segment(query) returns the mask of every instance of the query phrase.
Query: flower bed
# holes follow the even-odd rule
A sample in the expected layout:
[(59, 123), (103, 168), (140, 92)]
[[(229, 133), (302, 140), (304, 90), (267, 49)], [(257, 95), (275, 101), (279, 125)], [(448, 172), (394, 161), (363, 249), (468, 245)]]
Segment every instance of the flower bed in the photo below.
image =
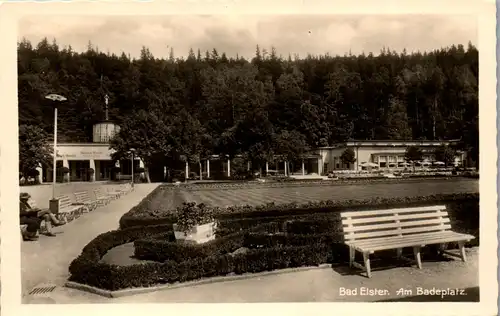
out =
[[(133, 287), (145, 287), (167, 283), (173, 283), (231, 274), (251, 273), (303, 266), (313, 266), (326, 263), (336, 263), (345, 264), (348, 260), (348, 249), (342, 243), (342, 227), (338, 211), (364, 204), (352, 202), (342, 205), (329, 202), (319, 202), (314, 204), (317, 210), (321, 204), (323, 212), (300, 214), (293, 212), (287, 212), (285, 207), (273, 216), (271, 212), (260, 213), (266, 217), (245, 216), (259, 213), (247, 208), (241, 213), (226, 220), (221, 220), (216, 239), (200, 245), (176, 242), (172, 225), (160, 225), (128, 228), (101, 234), (87, 245), (82, 252), (71, 264), (69, 270), (71, 275), (69, 280), (107, 290), (116, 290)], [(419, 203), (432, 205), (446, 203), (451, 219), (453, 230), (473, 234), (477, 238), (472, 245), (479, 244), (479, 211), (478, 194), (462, 195), (421, 197)], [(111, 248), (134, 241), (135, 258), (155, 261), (123, 266), (100, 262), (103, 255)], [(363, 205), (371, 209), (378, 207), (388, 208), (400, 206), (383, 201), (377, 205)], [(418, 200), (413, 198), (406, 201)]]

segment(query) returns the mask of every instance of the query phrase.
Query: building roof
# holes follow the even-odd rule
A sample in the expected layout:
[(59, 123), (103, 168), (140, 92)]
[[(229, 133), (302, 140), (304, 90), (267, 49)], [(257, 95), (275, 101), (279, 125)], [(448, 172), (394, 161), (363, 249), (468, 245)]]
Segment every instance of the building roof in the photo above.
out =
[(435, 146), (448, 145), (454, 143), (456, 143), (460, 140), (349, 140), (351, 141), (337, 143), (332, 146), (318, 147), (318, 149), (330, 149), (346, 147), (396, 147), (419, 146), (423, 147), (430, 146)]

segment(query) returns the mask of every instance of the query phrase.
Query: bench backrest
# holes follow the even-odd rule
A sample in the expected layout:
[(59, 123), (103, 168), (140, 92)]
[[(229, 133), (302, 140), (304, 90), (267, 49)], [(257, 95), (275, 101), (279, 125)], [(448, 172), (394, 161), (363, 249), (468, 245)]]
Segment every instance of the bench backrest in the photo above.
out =
[(106, 193), (105, 195), (101, 190), (96, 189), (95, 191), (94, 189), (94, 193), (96, 197), (96, 198), (100, 198), (107, 197)]
[(379, 210), (361, 211), (350, 211), (341, 213), (345, 241), (350, 241), (362, 239), (366, 239), (381, 238), (395, 236), (405, 236), (415, 234), (429, 233), (450, 230), (451, 228), (450, 221), (445, 205), (438, 205), (436, 206), (428, 206)]
[(67, 209), (73, 207), (72, 202), (69, 197), (70, 196), (64, 195), (58, 197), (59, 203), (59, 209)]
[(80, 192), (76, 192), (74, 193), (76, 201), (79, 203), (85, 203), (92, 202), (92, 201), (87, 191), (82, 191)]

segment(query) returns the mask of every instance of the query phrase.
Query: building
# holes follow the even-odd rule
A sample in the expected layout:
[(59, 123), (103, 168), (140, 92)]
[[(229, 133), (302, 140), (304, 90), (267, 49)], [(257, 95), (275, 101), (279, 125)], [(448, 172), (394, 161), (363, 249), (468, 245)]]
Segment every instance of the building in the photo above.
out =
[[(308, 153), (302, 162), (297, 163), (289, 162), (286, 174), (314, 174), (321, 175), (340, 170), (362, 171), (367, 164), (382, 170), (403, 168), (407, 167), (405, 160), (405, 152), (409, 146), (417, 146), (423, 150), (423, 163), (431, 166), (434, 161), (433, 151), (440, 146), (454, 144), (458, 141), (392, 141), (375, 140), (371, 141), (351, 141), (335, 144), (331, 146), (317, 148)], [(100, 181), (122, 179), (130, 179), (132, 171), (131, 158), (115, 162), (112, 158), (113, 151), (109, 147), (109, 140), (119, 131), (119, 127), (109, 120), (93, 125), (93, 143), (61, 143), (57, 145), (57, 167), (67, 167), (69, 171), (69, 181)], [(186, 166), (185, 172), (189, 175), (191, 170), (199, 174), (200, 167), (205, 176), (211, 177), (215, 172), (230, 176), (231, 161), (221, 160), (219, 156), (211, 156), (198, 166)], [(165, 177), (165, 166), (152, 166), (151, 171), (152, 181), (163, 181)], [(351, 164), (342, 163), (341, 155), (348, 148), (352, 148), (355, 155), (355, 162)], [(285, 162), (266, 164), (266, 174), (285, 169)], [(41, 170), (41, 181), (52, 182), (52, 167)], [(464, 152), (459, 151), (455, 159), (454, 165), (465, 165), (466, 156)], [(143, 168), (145, 163), (138, 158), (134, 158), (134, 169)], [(89, 170), (94, 169), (93, 175)], [(210, 166), (211, 160), (214, 165)]]
[[(132, 164), (131, 159), (116, 161), (112, 159), (113, 150), (109, 149), (109, 141), (115, 134), (119, 132), (119, 126), (110, 121), (104, 121), (93, 125), (93, 143), (57, 143), (57, 157), (56, 164), (57, 168), (66, 167), (69, 169), (69, 181), (97, 181), (114, 180), (118, 178), (124, 178), (131, 177), (132, 169)], [(53, 169), (49, 167), (47, 168), (39, 168), (40, 176), (40, 182), (53, 182)], [(144, 167), (143, 161), (135, 157), (134, 162), (134, 168)], [(90, 169), (94, 170), (93, 174)], [(63, 176), (59, 174), (58, 177)]]
[[(355, 140), (336, 144), (328, 147), (321, 147), (313, 150), (308, 158), (306, 158), (304, 163), (305, 173), (316, 173), (320, 175), (337, 170), (353, 170), (360, 171), (368, 163), (381, 169), (398, 168), (404, 168), (405, 164), (405, 152), (409, 146), (417, 146), (423, 150), (423, 163), (430, 164), (434, 163), (433, 151), (437, 148), (443, 145), (451, 145), (457, 143), (457, 141), (418, 141), (414, 140), (406, 141), (391, 141), (387, 140), (359, 141)], [(355, 156), (355, 162), (351, 164), (347, 164), (343, 163), (340, 157), (347, 148), (353, 149)], [(464, 152), (459, 151), (455, 159), (455, 165), (465, 164), (466, 157)]]

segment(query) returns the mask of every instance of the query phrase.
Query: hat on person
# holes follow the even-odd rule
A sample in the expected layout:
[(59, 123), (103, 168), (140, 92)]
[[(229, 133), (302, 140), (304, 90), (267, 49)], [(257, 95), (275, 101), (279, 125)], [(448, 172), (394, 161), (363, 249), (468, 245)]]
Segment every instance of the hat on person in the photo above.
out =
[(23, 193), (20, 193), (20, 199), (29, 199), (31, 197), (29, 193), (25, 192), (21, 192)]

